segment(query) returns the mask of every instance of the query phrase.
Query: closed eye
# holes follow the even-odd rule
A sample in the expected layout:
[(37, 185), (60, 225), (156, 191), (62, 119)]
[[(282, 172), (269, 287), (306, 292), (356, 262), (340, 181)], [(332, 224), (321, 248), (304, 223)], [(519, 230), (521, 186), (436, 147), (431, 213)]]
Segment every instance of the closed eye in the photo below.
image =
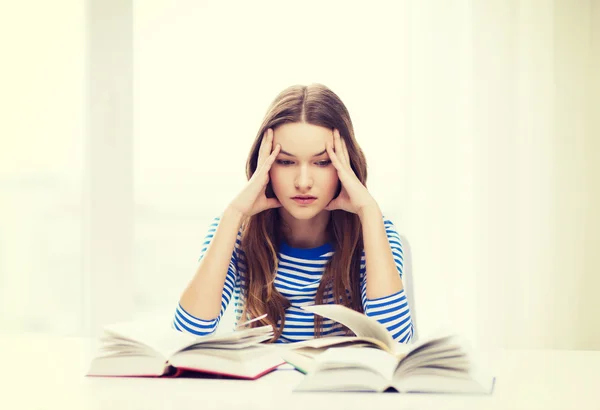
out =
[[(293, 165), (294, 163), (294, 161), (286, 160), (276, 160), (276, 163), (280, 165), (286, 166)], [(329, 166), (327, 165), (331, 164), (331, 160), (322, 160), (324, 161), (319, 161), (315, 163), (317, 166), (324, 167)]]

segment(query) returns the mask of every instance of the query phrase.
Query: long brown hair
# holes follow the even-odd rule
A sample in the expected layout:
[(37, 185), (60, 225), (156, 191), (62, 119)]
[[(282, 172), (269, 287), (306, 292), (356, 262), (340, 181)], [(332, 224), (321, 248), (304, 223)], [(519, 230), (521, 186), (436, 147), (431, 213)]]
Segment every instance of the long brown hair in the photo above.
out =
[[(275, 277), (277, 272), (279, 243), (282, 238), (281, 227), (282, 222), (277, 209), (270, 209), (245, 219), (242, 228), (241, 248), (246, 266), (246, 286), (243, 292), (244, 306), (242, 318), (252, 318), (267, 313), (267, 317), (254, 325), (272, 325), (275, 331), (272, 341), (276, 341), (281, 336), (285, 322), (285, 311), (290, 305), (289, 301), (275, 289)], [(273, 129), (285, 123), (303, 122), (332, 129), (338, 129), (347, 146), (352, 168), (359, 180), (366, 186), (367, 172), (366, 160), (363, 152), (356, 142), (353, 127), (349, 113), (342, 101), (333, 91), (321, 84), (312, 84), (307, 86), (297, 85), (286, 88), (272, 102), (258, 131), (247, 160), (246, 175), (249, 180), (257, 168), (258, 152), (263, 134), (269, 128)], [(360, 265), (363, 246), (361, 222), (357, 215), (339, 210), (333, 210), (327, 227), (332, 241), (334, 254), (327, 264), (315, 297), (315, 303), (327, 303), (325, 296), (329, 290), (333, 291), (334, 303), (342, 304), (359, 312), (363, 312), (360, 290)], [(322, 318), (316, 315), (314, 331), (317, 338), (321, 335)], [(274, 196), (270, 184), (267, 188), (267, 196)], [(340, 183), (336, 197), (342, 188)]]

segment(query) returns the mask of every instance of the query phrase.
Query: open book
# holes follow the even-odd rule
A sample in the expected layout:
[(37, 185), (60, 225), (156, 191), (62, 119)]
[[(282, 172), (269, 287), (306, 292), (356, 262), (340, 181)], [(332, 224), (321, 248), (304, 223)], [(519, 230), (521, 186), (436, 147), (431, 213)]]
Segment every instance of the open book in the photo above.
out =
[(325, 337), (292, 344), (282, 352), (282, 358), (307, 375), (294, 391), (371, 391), (380, 392), (388, 390), (403, 392), (455, 393), (475, 393), (488, 394), (492, 392), (495, 378), (484, 374), (477, 369), (465, 343), (455, 336), (445, 336), (428, 339), (412, 345), (407, 345), (396, 342), (386, 328), (376, 320), (346, 307), (332, 304), (303, 307), (308, 311), (336, 321), (348, 327), (356, 336)]
[(177, 377), (188, 371), (215, 374), (244, 379), (255, 379), (273, 370), (284, 363), (278, 350), (271, 345), (260, 344), (273, 336), (273, 326), (240, 329), (226, 334), (198, 337), (172, 329), (162, 323), (140, 322), (126, 322), (105, 327), (101, 339), (98, 353), (92, 361), (87, 376), (160, 376)]

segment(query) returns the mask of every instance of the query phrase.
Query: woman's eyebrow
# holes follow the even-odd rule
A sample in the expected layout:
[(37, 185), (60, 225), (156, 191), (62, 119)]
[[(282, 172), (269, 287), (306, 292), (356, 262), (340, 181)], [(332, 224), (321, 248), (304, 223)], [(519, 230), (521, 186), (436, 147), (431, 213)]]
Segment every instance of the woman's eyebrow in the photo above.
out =
[[(288, 152), (282, 149), (280, 149), (280, 153), (283, 154), (293, 157), (295, 157), (295, 155)], [(324, 154), (328, 151), (326, 149), (321, 152), (313, 155), (313, 157), (316, 157)]]

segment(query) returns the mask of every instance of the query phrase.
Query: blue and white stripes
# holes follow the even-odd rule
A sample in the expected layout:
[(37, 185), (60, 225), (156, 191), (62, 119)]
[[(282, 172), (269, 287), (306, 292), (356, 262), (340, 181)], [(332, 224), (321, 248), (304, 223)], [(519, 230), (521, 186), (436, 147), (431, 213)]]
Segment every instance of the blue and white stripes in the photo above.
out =
[[(314, 337), (314, 314), (305, 311), (300, 307), (313, 305), (316, 292), (326, 265), (333, 254), (332, 245), (328, 243), (317, 248), (307, 249), (294, 248), (284, 242), (280, 243), (278, 268), (275, 280), (275, 288), (290, 301), (291, 305), (286, 311), (286, 315), (284, 329), (278, 343), (303, 341)], [(197, 335), (208, 335), (215, 331), (226, 308), (233, 298), (236, 309), (236, 321), (240, 320), (243, 306), (240, 297), (240, 290), (245, 288), (245, 269), (244, 256), (240, 250), (240, 232), (238, 235), (227, 273), (222, 298), (221, 311), (218, 317), (208, 320), (195, 317), (184, 310), (181, 305), (177, 306), (173, 323), (175, 329)], [(410, 312), (404, 290), (381, 298), (367, 299), (366, 294), (367, 274), (365, 270), (365, 255), (363, 250), (360, 271), (361, 285), (361, 300), (366, 315), (374, 318), (388, 328), (395, 340), (404, 343), (410, 342), (413, 335), (413, 329)], [(401, 240), (392, 222), (384, 217), (384, 224), (399, 275), (403, 276), (403, 256)], [(340, 335), (344, 334), (340, 325), (330, 320), (323, 320), (323, 336)], [(213, 238), (220, 219), (216, 217), (209, 229), (201, 251), (201, 260)], [(332, 295), (328, 294), (326, 299), (328, 303), (333, 303)]]

